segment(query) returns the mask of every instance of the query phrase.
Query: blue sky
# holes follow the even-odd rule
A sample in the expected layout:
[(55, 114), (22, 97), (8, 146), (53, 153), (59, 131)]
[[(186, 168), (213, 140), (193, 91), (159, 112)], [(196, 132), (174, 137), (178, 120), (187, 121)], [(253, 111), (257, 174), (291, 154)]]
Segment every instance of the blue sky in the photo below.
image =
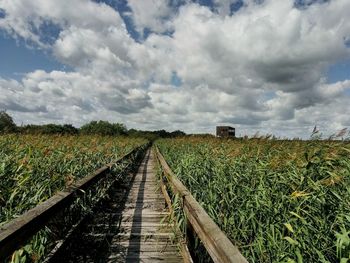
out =
[[(28, 72), (40, 69), (47, 71), (58, 70), (69, 70), (70, 67), (57, 61), (53, 55), (44, 50), (26, 45), (23, 41), (12, 38), (3, 33), (0, 36), (0, 57), (2, 58), (0, 62), (0, 76), (4, 78), (11, 78), (19, 80)], [(333, 83), (345, 80), (350, 79), (350, 59), (338, 62), (328, 67), (324, 73), (328, 83)], [(180, 81), (176, 74), (174, 76), (174, 83), (178, 84)], [(135, 39), (139, 40), (139, 35), (134, 32), (132, 35)], [(129, 24), (131, 26), (130, 21)]]
[[(218, 124), (230, 124), (240, 129), (242, 133), (255, 133), (258, 129), (283, 136), (302, 136), (316, 125), (330, 132), (350, 125), (348, 101), (350, 94), (350, 23), (347, 15), (350, 11), (350, 4), (345, 0), (288, 0), (284, 1), (270, 0), (200, 0), (196, 1), (176, 0), (144, 0), (68, 1), (38, 0), (27, 2), (23, 0), (4, 0), (0, 4), (0, 107), (9, 111), (18, 123), (71, 123), (78, 126), (88, 121), (99, 118), (126, 123), (128, 127), (151, 129), (182, 129), (188, 132), (213, 132), (213, 127)], [(33, 106), (34, 100), (38, 107)]]
[(329, 83), (333, 83), (335, 82), (342, 81), (346, 80), (350, 78), (350, 60), (343, 60), (345, 61), (341, 61), (330, 66), (325, 74), (327, 77)]
[(0, 47), (1, 45), (0, 54), (1, 59), (0, 66), (0, 76), (4, 78), (11, 78), (19, 80), (27, 73), (35, 70), (40, 69), (47, 71), (58, 70), (65, 70), (70, 68), (58, 62), (51, 54), (46, 51), (38, 49), (34, 47), (30, 47), (26, 45), (23, 41), (14, 39), (4, 34), (1, 34), (0, 41)]
[[(13, 78), (19, 80), (25, 73), (40, 69), (47, 71), (58, 70), (70, 70), (70, 67), (61, 63), (49, 52), (27, 43), (21, 38), (17, 39), (13, 38), (3, 31), (0, 35), (0, 57), (2, 58), (0, 62), (0, 76), (6, 78)], [(124, 21), (130, 36), (137, 41), (142, 41), (143, 38), (147, 37), (147, 29), (144, 37), (136, 31), (131, 18), (124, 14), (132, 11), (128, 5), (126, 0), (101, 0), (95, 2), (102, 2), (109, 5), (119, 12)], [(324, 73), (328, 83), (332, 83), (348, 79), (350, 79), (350, 59), (329, 65)], [(55, 26), (50, 24), (45, 26), (42, 35), (45, 43), (49, 42), (58, 37), (59, 29)], [(236, 1), (230, 5), (231, 15), (238, 11), (243, 5), (243, 1)], [(311, 2), (303, 0), (296, 0), (295, 4), (299, 7), (305, 8), (318, 0), (314, 0)], [(200, 0), (195, 1), (201, 5), (209, 7), (213, 9), (215, 5), (212, 0)], [(175, 84), (179, 85), (180, 80), (175, 74), (173, 79)], [(5, 15), (4, 11), (0, 11), (0, 19)], [(177, 8), (182, 5), (178, 3), (176, 6)]]

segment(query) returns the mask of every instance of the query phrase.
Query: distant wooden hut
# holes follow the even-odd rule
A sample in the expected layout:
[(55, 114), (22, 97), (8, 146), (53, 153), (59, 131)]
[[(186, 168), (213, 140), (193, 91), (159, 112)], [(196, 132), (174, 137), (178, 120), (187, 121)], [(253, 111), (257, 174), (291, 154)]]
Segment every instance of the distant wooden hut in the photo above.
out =
[(216, 136), (219, 137), (235, 137), (235, 129), (234, 127), (226, 126), (217, 126), (216, 129)]

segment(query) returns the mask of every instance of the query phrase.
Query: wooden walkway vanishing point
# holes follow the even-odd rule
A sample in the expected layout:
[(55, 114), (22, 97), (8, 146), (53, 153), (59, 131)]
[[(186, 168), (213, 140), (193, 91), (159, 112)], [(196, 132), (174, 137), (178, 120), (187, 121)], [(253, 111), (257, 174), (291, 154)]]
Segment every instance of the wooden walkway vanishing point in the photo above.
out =
[[(198, 237), (214, 263), (244, 263), (248, 262), (215, 223), (171, 170), (157, 147), (152, 147), (148, 144), (133, 150), (121, 158), (100, 168), (93, 173), (77, 182), (71, 187), (55, 194), (54, 196), (5, 225), (0, 227), (0, 262), (8, 262), (13, 252), (26, 244), (34, 234), (47, 226), (56, 238), (54, 245), (45, 256), (44, 263), (52, 263), (71, 262), (78, 263), (163, 262), (173, 263), (178, 262), (193, 263), (188, 247), (195, 250), (193, 238)], [(166, 217), (171, 216), (170, 209), (174, 214), (172, 198), (178, 199), (187, 227), (186, 240), (177, 225), (173, 226)], [(77, 201), (82, 200), (90, 195), (96, 196), (97, 203), (91, 203), (88, 214), (75, 217), (71, 209)], [(122, 171), (113, 172), (111, 167), (115, 164), (121, 164)], [(129, 158), (133, 158), (132, 165), (123, 167), (122, 162)], [(156, 163), (162, 168), (162, 174), (157, 179), (156, 172)], [(106, 188), (102, 198), (95, 193)]]
[(122, 213), (122, 218), (119, 232), (115, 236), (112, 240), (111, 248), (113, 248), (109, 257), (109, 262), (182, 262), (181, 256), (177, 245), (172, 243), (173, 233), (171, 227), (165, 224), (161, 224), (162, 220), (169, 212), (165, 205), (165, 201), (158, 186), (154, 167), (155, 163), (153, 151), (149, 149), (146, 154), (144, 159), (141, 164), (135, 177), (127, 199), (126, 205)]
[(151, 262), (157, 263), (160, 262), (183, 262), (178, 246), (174, 242), (174, 234), (170, 226), (167, 222), (161, 223), (164, 218), (169, 214), (164, 197), (158, 185), (155, 168), (155, 158), (154, 153), (149, 147), (137, 171), (128, 175), (125, 182), (118, 183), (117, 187), (111, 193), (111, 199), (95, 211), (92, 219), (84, 224), (77, 236), (72, 239), (66, 246), (63, 251), (50, 262), (61, 262), (62, 258), (65, 262), (79, 262), (84, 263), (91, 262)]

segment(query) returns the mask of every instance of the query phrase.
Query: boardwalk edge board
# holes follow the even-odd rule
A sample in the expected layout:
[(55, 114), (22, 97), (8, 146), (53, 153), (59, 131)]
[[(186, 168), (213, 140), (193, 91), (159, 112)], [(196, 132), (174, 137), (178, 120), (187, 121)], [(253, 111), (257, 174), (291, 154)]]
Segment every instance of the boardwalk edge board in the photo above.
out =
[(237, 247), (232, 244), (232, 243), (216, 224), (209, 216), (199, 203), (196, 201), (189, 191), (176, 176), (172, 171), (157, 147), (156, 148), (156, 154), (163, 171), (165, 177), (172, 188), (182, 199), (182, 207), (186, 215), (188, 222), (203, 243), (210, 256), (215, 263), (223, 262), (234, 263), (246, 263), (248, 262), (242, 255)]
[[(108, 251), (110, 262), (183, 262), (176, 240), (172, 225), (162, 222), (163, 215), (168, 213), (168, 209), (158, 184), (155, 167), (155, 161), (156, 157), (153, 150), (148, 149), (143, 160), (140, 165), (136, 174), (132, 179), (132, 184), (128, 193), (127, 200), (123, 207), (122, 214), (131, 214), (121, 221), (118, 231), (114, 232), (110, 242)], [(151, 219), (149, 212), (152, 216), (156, 215), (156, 220)], [(156, 197), (149, 197), (156, 194)], [(88, 261), (92, 263), (97, 261)]]
[(90, 175), (86, 176), (75, 183), (71, 186), (57, 193), (47, 200), (26, 212), (17, 218), (0, 227), (0, 261), (4, 260), (9, 256), (17, 249), (26, 244), (27, 241), (44, 226), (48, 223), (50, 219), (60, 212), (62, 208), (69, 206), (81, 192), (103, 179), (107, 172), (111, 170), (112, 166), (121, 162), (136, 154), (140, 151), (146, 150), (149, 146), (149, 144), (144, 144), (134, 149), (120, 158), (98, 169)]

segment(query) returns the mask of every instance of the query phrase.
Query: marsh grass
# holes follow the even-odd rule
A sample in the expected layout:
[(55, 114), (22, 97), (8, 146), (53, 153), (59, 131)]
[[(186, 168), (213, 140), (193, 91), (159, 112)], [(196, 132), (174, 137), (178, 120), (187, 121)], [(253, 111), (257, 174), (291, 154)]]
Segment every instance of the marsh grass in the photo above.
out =
[[(25, 212), (53, 196), (57, 191), (62, 190), (81, 178), (90, 174), (98, 168), (119, 158), (138, 146), (145, 144), (146, 140), (142, 139), (122, 137), (80, 136), (6, 135), (1, 135), (0, 140), (0, 226), (21, 215)], [(110, 180), (105, 180), (103, 185), (99, 185), (95, 188), (83, 193), (70, 207), (61, 212), (61, 220), (40, 231), (22, 248), (13, 253), (10, 262), (40, 262), (52, 243), (50, 239), (57, 239), (60, 232), (64, 233), (71, 225), (84, 215), (89, 214), (94, 203), (104, 195), (109, 183), (115, 180), (117, 175), (131, 163), (125, 162), (112, 167)]]
[(296, 140), (290, 141), (282, 141), (262, 139), (239, 140), (183, 138), (181, 139), (164, 139), (157, 141), (157, 145), (174, 172), (189, 189), (196, 199), (250, 262), (347, 262), (349, 258), (350, 203), (350, 144), (340, 141), (321, 141), (317, 140), (305, 141)]

